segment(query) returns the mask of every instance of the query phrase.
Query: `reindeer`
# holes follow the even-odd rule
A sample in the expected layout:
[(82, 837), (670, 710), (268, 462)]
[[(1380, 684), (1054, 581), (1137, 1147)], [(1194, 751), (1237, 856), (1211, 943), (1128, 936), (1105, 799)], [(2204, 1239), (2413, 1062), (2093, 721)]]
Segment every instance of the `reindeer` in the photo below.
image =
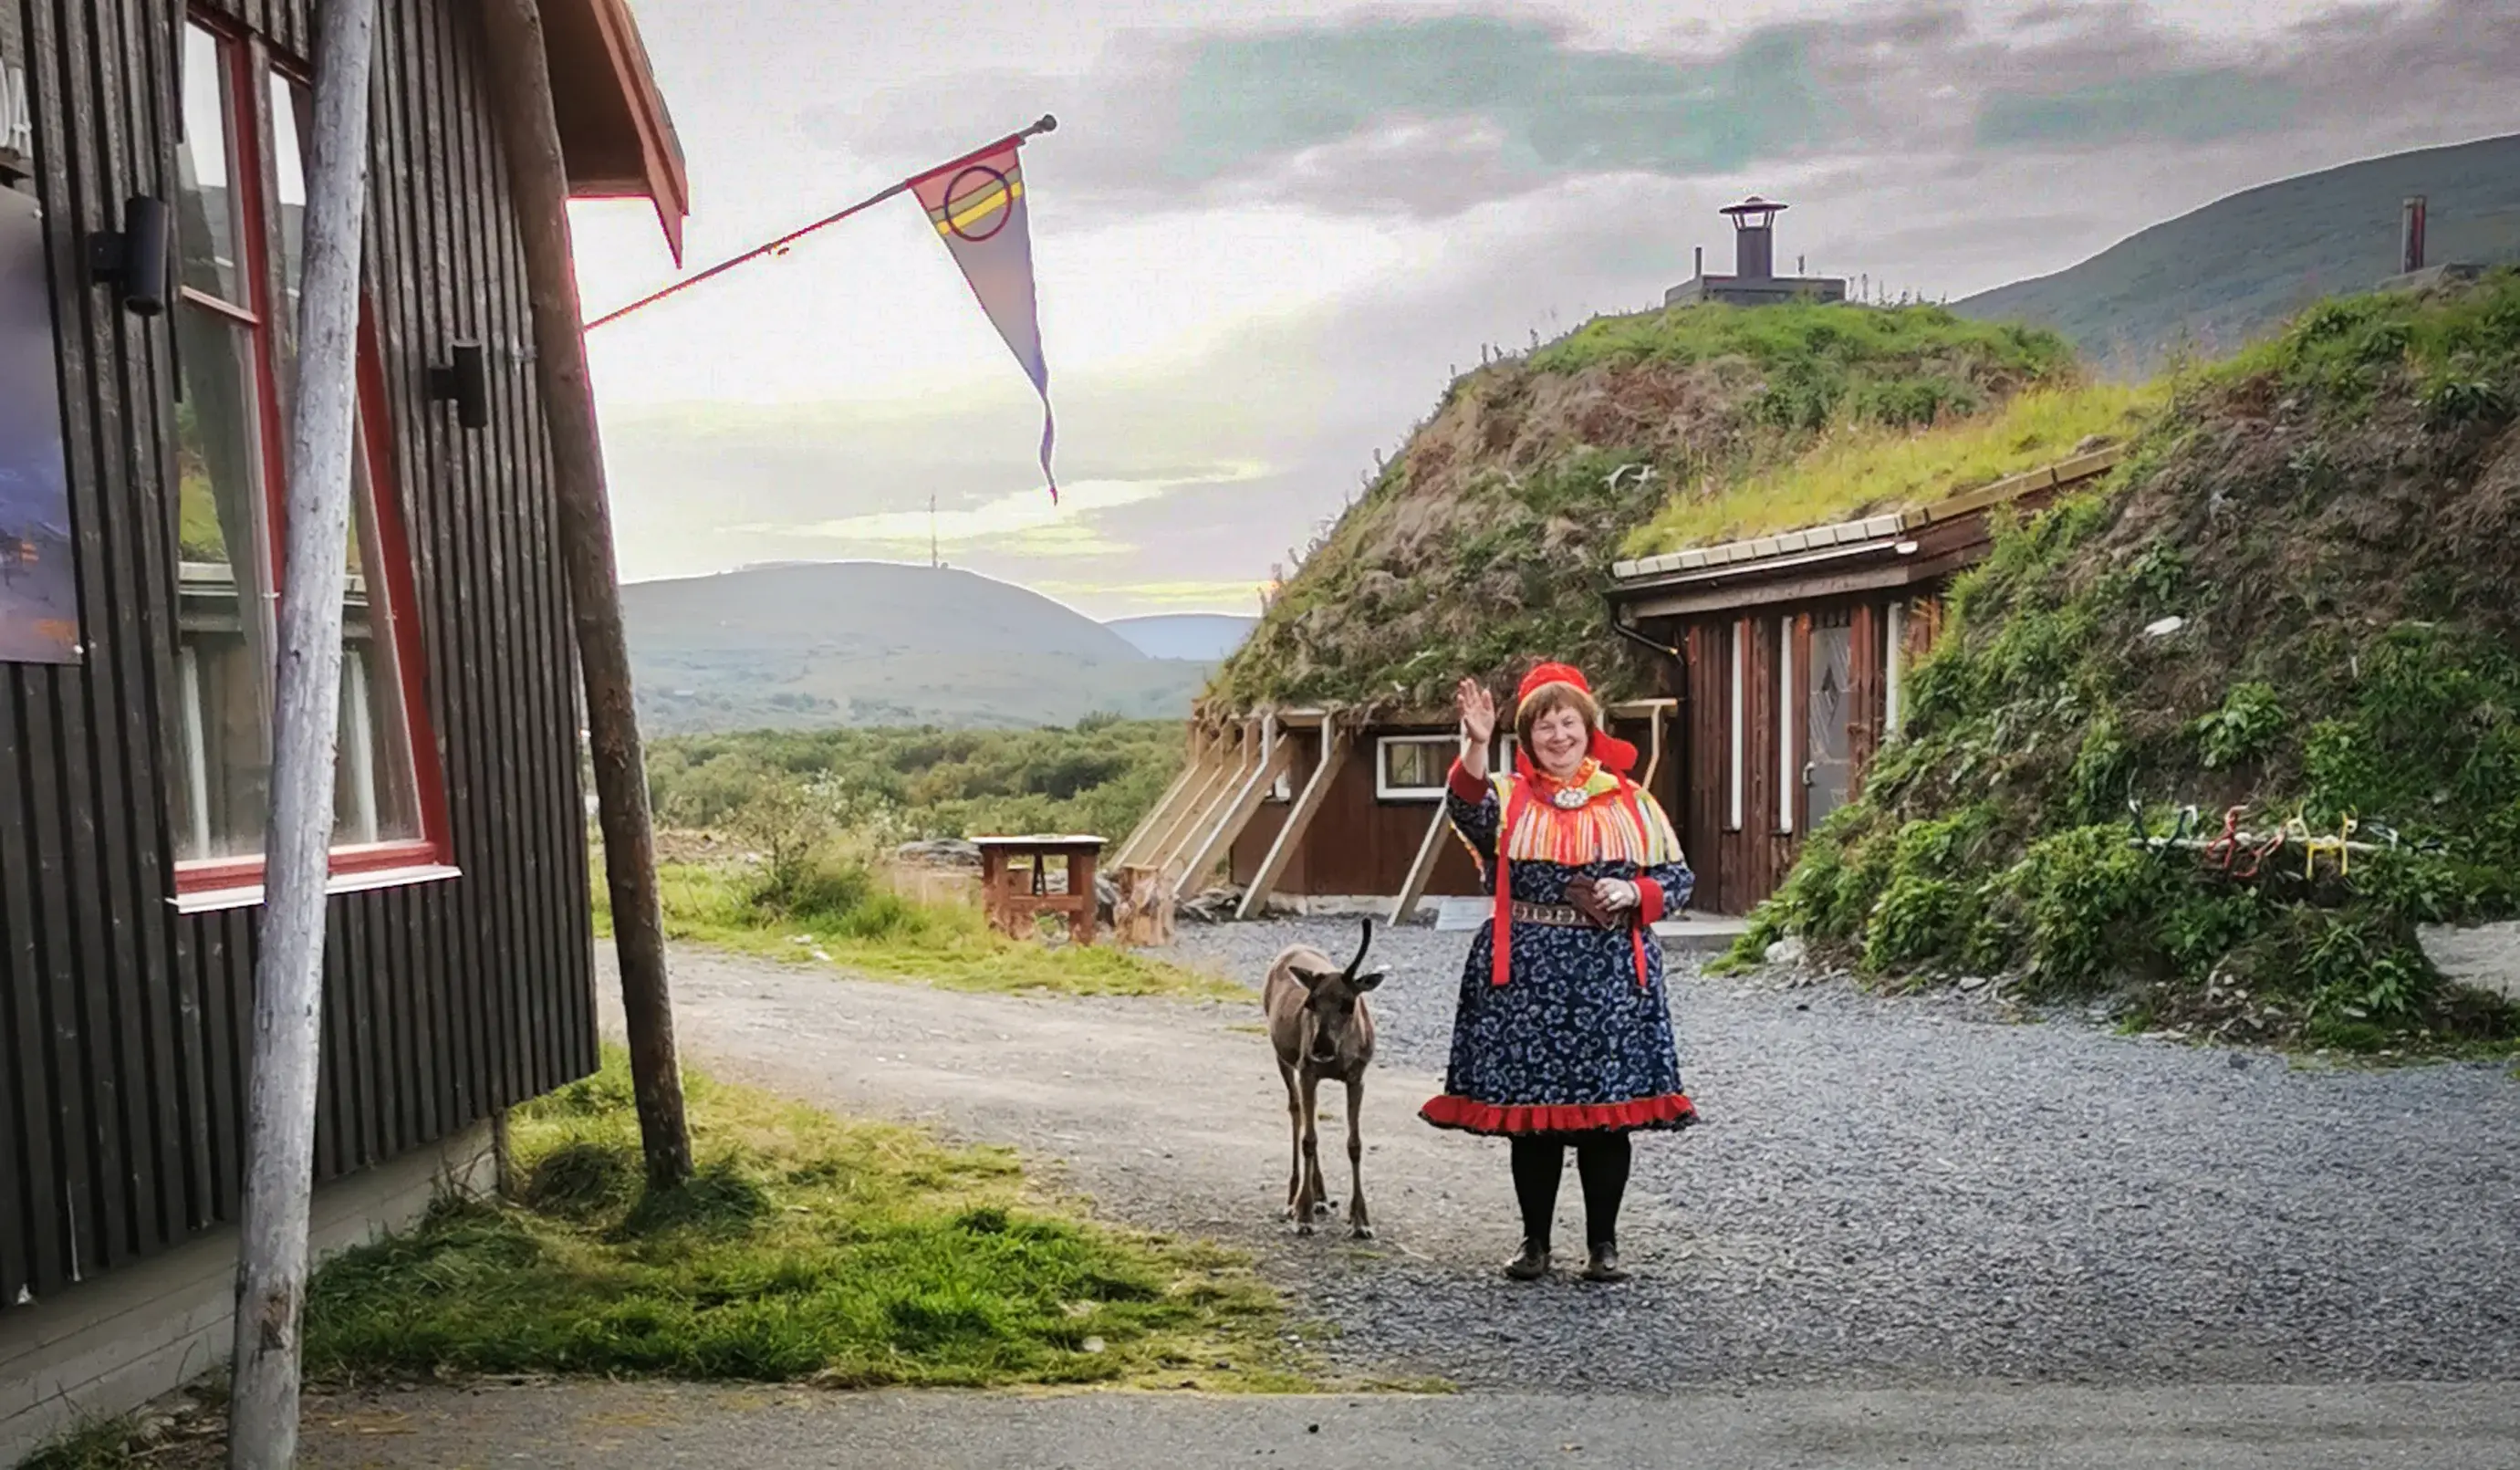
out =
[(1264, 986), (1263, 1006), (1279, 1066), (1287, 1089), (1293, 1154), (1285, 1218), (1296, 1222), (1299, 1235), (1314, 1233), (1316, 1218), (1331, 1211), (1318, 1154), (1316, 1090), (1326, 1078), (1345, 1083), (1347, 1100), (1347, 1143), (1352, 1186), (1348, 1220), (1355, 1238), (1373, 1238), (1360, 1179), (1362, 1146), (1359, 1131), (1363, 1082), (1374, 1050), (1374, 1024), (1364, 995), (1380, 984), (1386, 972), (1357, 973), (1372, 942), (1372, 922), (1368, 917), (1360, 950), (1343, 969), (1312, 946), (1287, 946), (1271, 963)]

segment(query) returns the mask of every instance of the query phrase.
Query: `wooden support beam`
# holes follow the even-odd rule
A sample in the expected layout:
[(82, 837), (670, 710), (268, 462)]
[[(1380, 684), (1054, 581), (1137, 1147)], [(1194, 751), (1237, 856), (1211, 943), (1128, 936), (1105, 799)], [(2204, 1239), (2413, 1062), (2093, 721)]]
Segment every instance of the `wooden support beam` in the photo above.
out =
[(1298, 797), (1238, 908), (1237, 918), (1247, 920), (1259, 916), (1269, 896), (1302, 843), (1310, 824), (1324, 804), (1328, 793), (1352, 752), (1353, 743), (1347, 725), (1333, 721), (1323, 726), (1323, 755)]
[(334, 827), (344, 585), (354, 442), (360, 263), (369, 180), (370, 88), (376, 0), (336, 0), (320, 12), (315, 88), (307, 158), (295, 401), (288, 445), (283, 585), (290, 594), (280, 600), (264, 907), (252, 997), (245, 1166), (236, 1278), (228, 1462), (233, 1470), (284, 1470), (295, 1463), (300, 1415), (302, 1312), (306, 1293), (320, 1062), (329, 852)]
[(535, 385), (549, 432), (557, 551), (564, 569), (585, 703), (634, 1093), (649, 1186), (659, 1191), (678, 1187), (692, 1176), (692, 1154), (674, 1031), (647, 777), (621, 610), (602, 440), (585, 348), (567, 203), (568, 190), (537, 0), (478, 0), (490, 105), (506, 160), (525, 266)]
[(1396, 925), (1405, 923), (1414, 913), (1431, 878), (1434, 867), (1440, 855), (1442, 841), (1449, 827), (1449, 814), (1440, 801), (1435, 808), (1432, 819), (1390, 914), (1389, 923)]
[(1224, 741), (1219, 741), (1209, 762), (1206, 776), (1175, 816), (1167, 823), (1140, 853), (1133, 855), (1133, 864), (1169, 869), (1183, 844), (1202, 826), (1202, 820), (1227, 793), (1253, 759), (1250, 729), (1243, 730), (1238, 750), (1230, 756)]
[(1202, 777), (1210, 738), (1203, 729), (1193, 724), (1188, 735), (1184, 767), (1158, 800), (1114, 852), (1111, 865), (1115, 869), (1135, 863), (1144, 846), (1160, 824), (1168, 821), (1195, 781)]
[(1191, 849), (1178, 874), (1184, 885), (1197, 881), (1219, 862), (1264, 801), (1270, 789), (1291, 765), (1293, 742), (1276, 735), (1274, 728), (1264, 729), (1262, 752), (1239, 786), (1222, 803), (1197, 844)]

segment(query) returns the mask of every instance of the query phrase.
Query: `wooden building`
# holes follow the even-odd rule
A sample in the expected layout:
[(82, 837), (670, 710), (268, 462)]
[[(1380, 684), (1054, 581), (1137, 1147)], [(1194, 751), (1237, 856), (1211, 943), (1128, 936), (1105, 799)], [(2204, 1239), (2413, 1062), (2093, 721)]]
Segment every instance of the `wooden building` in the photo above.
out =
[[(1274, 908), (1308, 913), (1381, 913), (1400, 922), (1425, 898), (1476, 894), (1476, 865), (1444, 819), (1442, 790), (1460, 739), (1451, 714), (1359, 716), (1321, 709), (1290, 709), (1193, 719), (1185, 772), (1157, 806), (1113, 855), (1114, 865), (1159, 867), (1167, 882), (1192, 893), (1213, 877), (1240, 889), (1243, 917)], [(1678, 767), (1667, 748), (1674, 700), (1659, 697), (1611, 706), (1611, 729), (1641, 750), (1638, 779), (1665, 802), (1677, 791)], [(1493, 759), (1510, 761), (1512, 736), (1502, 733)]]
[(1860, 792), (1867, 766), (1901, 723), (1903, 671), (1932, 644), (1950, 579), (1982, 557), (1990, 542), (1989, 514), (1999, 507), (2034, 510), (2067, 486), (2091, 480), (2116, 465), (2120, 452), (2108, 448), (1920, 508), (1623, 562), (1615, 566), (1611, 613), (1621, 626), (1668, 650), (1667, 687), (1680, 702), (1678, 786), (1669, 807), (1699, 879), (1694, 905), (1708, 913), (1742, 914), (1775, 891), (1791, 869), (1804, 836)]
[[(31, 360), (46, 412), (0, 419), (0, 482), (57, 485), (0, 507), (0, 532), (26, 563), (0, 583), (0, 1461), (76, 1413), (117, 1410), (212, 1364), (227, 1346), (271, 732), (270, 682), (314, 0), (26, 0), (0, 7), (0, 375)], [(473, 10), (460, 0), (382, 0), (378, 32), (337, 838), (328, 924), (315, 1216), (318, 1242), (338, 1243), (411, 1213), (444, 1183), (479, 1180), (500, 1110), (592, 1071), (597, 1046), (574, 652), (530, 342), (523, 262)], [(646, 196), (676, 242), (688, 203), (680, 152), (624, 0), (544, 0), (548, 54), (573, 190), (590, 197)], [(152, 217), (172, 223), (165, 286), (137, 269)], [(47, 571), (57, 602), (32, 602)]]

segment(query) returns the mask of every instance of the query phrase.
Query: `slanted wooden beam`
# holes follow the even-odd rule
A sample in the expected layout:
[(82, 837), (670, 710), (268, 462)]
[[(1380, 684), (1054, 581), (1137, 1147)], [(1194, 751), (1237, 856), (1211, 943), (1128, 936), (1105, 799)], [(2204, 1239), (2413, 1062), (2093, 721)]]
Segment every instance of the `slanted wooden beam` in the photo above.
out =
[(1449, 817), (1445, 805), (1438, 801), (1432, 819), (1390, 914), (1389, 922), (1395, 925), (1405, 923), (1414, 913), (1426, 889), (1442, 849), (1441, 845), (1449, 825)]
[(319, 14), (316, 80), (307, 156), (296, 387), (288, 450), (283, 584), (289, 595), (280, 601), (264, 905), (250, 1013), (247, 1118), (235, 1298), (228, 1464), (235, 1470), (284, 1470), (294, 1464), (300, 1418), (301, 1328), (307, 1278), (321, 1046), (329, 852), (334, 826), (340, 687), (342, 608), (354, 444), (360, 261), (369, 184), (370, 85), (377, 8), (374, 0), (338, 0)]
[(1243, 780), (1223, 803), (1195, 846), (1190, 850), (1179, 876), (1186, 885), (1203, 876), (1226, 853), (1267, 796), (1267, 792), (1290, 766), (1294, 746), (1291, 741), (1277, 735), (1273, 723), (1263, 727), (1259, 755)]
[(649, 1186), (659, 1192), (680, 1186), (694, 1172), (674, 1026), (645, 759), (622, 617), (602, 438), (585, 348), (562, 159), (540, 10), (535, 0), (481, 0), (476, 6), (489, 74), (488, 103), (504, 152), (524, 262), (535, 387), (549, 432), (556, 549), (567, 581), (610, 902), (634, 1095)]
[(1229, 757), (1220, 740), (1206, 776), (1177, 815), (1158, 833), (1140, 854), (1134, 855), (1133, 864), (1170, 869), (1183, 844), (1204, 827), (1206, 817), (1233, 787), (1255, 757), (1252, 731), (1248, 726), (1242, 731), (1238, 754)]
[(1154, 829), (1173, 816), (1178, 804), (1203, 775), (1211, 739), (1202, 728), (1192, 724), (1188, 735), (1184, 767), (1157, 801), (1114, 852), (1111, 865), (1115, 869), (1133, 864)]
[(1325, 803), (1325, 798), (1352, 752), (1353, 744), (1347, 725), (1332, 721), (1323, 726), (1323, 753), (1317, 767), (1299, 795), (1238, 909), (1237, 918), (1248, 920), (1262, 913), (1266, 900), (1300, 847), (1310, 824)]

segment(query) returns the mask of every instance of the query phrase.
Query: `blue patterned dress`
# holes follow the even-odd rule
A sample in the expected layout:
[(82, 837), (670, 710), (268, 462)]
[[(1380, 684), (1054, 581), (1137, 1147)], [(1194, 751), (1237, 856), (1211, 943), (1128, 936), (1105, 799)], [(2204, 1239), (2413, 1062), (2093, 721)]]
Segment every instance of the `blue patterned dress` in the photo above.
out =
[[(1555, 909), (1565, 905), (1568, 883), (1580, 875), (1637, 881), (1642, 902), (1609, 929), (1513, 918), (1508, 908), (1477, 934), (1464, 966), (1445, 1092), (1421, 1107), (1421, 1117), (1434, 1126), (1495, 1136), (1682, 1129), (1697, 1120), (1683, 1087), (1664, 979), (1661, 946), (1645, 925), (1684, 905), (1694, 883), (1676, 835), (1657, 803), (1632, 782), (1590, 762), (1570, 782), (1502, 774), (1482, 785), (1456, 767), (1446, 796), (1449, 820), (1481, 862), (1483, 889), (1496, 893), (1500, 829), (1510, 813), (1504, 865), (1508, 903)], [(1499, 929), (1506, 935), (1507, 966), (1494, 964)]]

